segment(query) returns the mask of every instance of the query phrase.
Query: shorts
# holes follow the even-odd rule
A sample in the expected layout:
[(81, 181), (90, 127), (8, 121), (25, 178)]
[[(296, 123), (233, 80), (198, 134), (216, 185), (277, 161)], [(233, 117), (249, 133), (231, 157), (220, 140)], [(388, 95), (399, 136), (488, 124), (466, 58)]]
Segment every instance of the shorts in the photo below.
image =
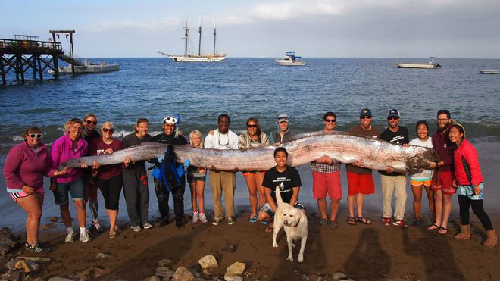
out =
[(206, 182), (206, 175), (204, 176), (193, 176), (188, 174), (187, 176), (187, 180), (189, 184), (194, 183), (197, 181), (201, 181)]
[(347, 171), (348, 187), (348, 194), (349, 196), (353, 196), (359, 193), (366, 195), (370, 194), (374, 194), (375, 190), (375, 188), (372, 174), (360, 174), (352, 172)]
[(460, 195), (465, 196), (471, 200), (483, 200), (484, 198), (484, 188), (483, 183), (481, 183), (479, 184), (480, 190), (480, 194), (478, 195), (474, 194), (473, 186), (472, 185), (466, 186), (458, 186), (457, 191), (458, 195)]
[(327, 193), (331, 200), (338, 199), (342, 199), (342, 187), (340, 179), (340, 173), (341, 172), (337, 171), (332, 173), (326, 173), (312, 172), (313, 180), (313, 191), (314, 199), (322, 199), (326, 198)]
[[(9, 192), (10, 195), (13, 200), (17, 203), (17, 199), (24, 198), (30, 195), (24, 192), (25, 191), (21, 191), (19, 192)], [(44, 196), (44, 190), (43, 186), (39, 186), (41, 187), (35, 188), (35, 193), (40, 195), (43, 196)]]
[(84, 192), (83, 179), (79, 178), (81, 179), (76, 180), (76, 181), (64, 183), (57, 183), (57, 190), (53, 191), (56, 205), (65, 205), (68, 201), (68, 191), (73, 199), (73, 201), (84, 200)]
[[(271, 207), (269, 203), (265, 203), (261, 208), (259, 211), (260, 212), (265, 212), (271, 217), (273, 217), (275, 213), (274, 212)], [(298, 202), (296, 202), (294, 206), (294, 207), (305, 211), (305, 209), (304, 205)]]
[(442, 190), (444, 194), (451, 195), (455, 193), (456, 189), (452, 187), (453, 176), (453, 172), (451, 171), (438, 171), (438, 172), (434, 174), (432, 182), (432, 189), (435, 190)]
[(420, 186), (424, 185), (426, 187), (430, 187), (432, 183), (432, 179), (421, 181), (419, 181), (411, 179), (410, 181), (412, 186)]
[(122, 173), (109, 179), (98, 179), (98, 186), (104, 198), (105, 202), (105, 208), (108, 210), (118, 210), (120, 195), (123, 184), (123, 180)]
[(253, 174), (257, 174), (261, 173), (264, 174), (267, 172), (265, 171), (242, 171), (242, 175), (244, 176), (248, 176)]

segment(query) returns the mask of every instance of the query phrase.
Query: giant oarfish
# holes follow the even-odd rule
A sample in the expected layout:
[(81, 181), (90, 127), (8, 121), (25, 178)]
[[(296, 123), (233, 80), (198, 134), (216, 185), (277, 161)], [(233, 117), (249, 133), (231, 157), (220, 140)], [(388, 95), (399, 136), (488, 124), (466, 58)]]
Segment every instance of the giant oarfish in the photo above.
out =
[[(343, 163), (352, 163), (358, 161), (362, 162), (362, 166), (375, 170), (384, 170), (388, 167), (392, 167), (397, 172), (415, 172), (422, 169), (428, 168), (428, 161), (437, 161), (437, 157), (432, 149), (416, 146), (409, 146), (395, 145), (382, 140), (354, 136), (341, 133), (335, 133), (326, 135), (314, 134), (283, 144), (289, 153), (288, 164), (292, 166), (302, 165), (326, 155)], [(245, 149), (229, 149), (225, 150), (213, 149), (201, 149), (187, 146), (173, 146), (173, 151), (177, 157), (177, 161), (183, 163), (188, 159), (192, 166), (214, 168), (218, 170), (266, 170), (276, 165), (273, 156), (274, 146)], [(152, 159), (163, 156), (168, 145), (153, 143), (143, 143), (142, 145), (133, 147), (115, 152), (111, 155), (93, 156), (70, 160), (61, 164), (61, 167), (79, 167), (84, 163), (91, 166), (94, 160), (102, 165), (122, 163), (128, 155), (133, 161)]]

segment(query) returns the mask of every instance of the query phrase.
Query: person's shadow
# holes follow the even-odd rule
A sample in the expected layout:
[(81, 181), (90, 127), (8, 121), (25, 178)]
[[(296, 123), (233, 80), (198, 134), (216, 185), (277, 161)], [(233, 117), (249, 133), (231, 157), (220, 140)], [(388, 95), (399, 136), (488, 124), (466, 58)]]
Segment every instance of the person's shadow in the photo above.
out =
[(355, 280), (381, 280), (388, 278), (391, 267), (391, 260), (388, 254), (383, 250), (379, 241), (379, 233), (371, 227), (362, 230), (359, 240), (353, 251), (346, 261), (345, 265), (346, 275)]
[(422, 279), (431, 280), (443, 280), (444, 278), (447, 280), (465, 280), (464, 276), (455, 262), (455, 259), (447, 238), (438, 234), (434, 231), (430, 231), (423, 227), (419, 227), (423, 235), (424, 236), (413, 242), (410, 240), (408, 231), (403, 231), (403, 239), (402, 243), (406, 254), (412, 256), (421, 257), (424, 263), (426, 278), (421, 275)]

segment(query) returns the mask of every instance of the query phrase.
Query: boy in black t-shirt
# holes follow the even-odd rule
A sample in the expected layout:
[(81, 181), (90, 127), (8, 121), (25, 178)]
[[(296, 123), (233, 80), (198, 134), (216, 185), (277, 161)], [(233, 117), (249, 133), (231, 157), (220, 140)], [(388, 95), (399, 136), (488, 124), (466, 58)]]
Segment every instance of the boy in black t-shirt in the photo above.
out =
[[(300, 190), (301, 182), (299, 173), (294, 167), (290, 167), (286, 165), (288, 154), (285, 148), (279, 146), (274, 152), (274, 157), (277, 165), (266, 172), (262, 186), (266, 188), (265, 192), (268, 202), (260, 209), (258, 216), (260, 221), (270, 221), (277, 209), (276, 189), (279, 185), (282, 201), (298, 208), (304, 208), (298, 201), (298, 195)], [(265, 230), (271, 233), (272, 227)]]

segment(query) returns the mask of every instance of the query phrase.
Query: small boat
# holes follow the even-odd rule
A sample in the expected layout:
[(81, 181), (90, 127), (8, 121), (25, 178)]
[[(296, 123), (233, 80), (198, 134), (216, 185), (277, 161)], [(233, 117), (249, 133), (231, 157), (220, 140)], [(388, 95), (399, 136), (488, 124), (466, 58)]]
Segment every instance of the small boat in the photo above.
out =
[(282, 59), (275, 61), (281, 66), (304, 66), (306, 65), (306, 61), (298, 60), (299, 59), (303, 58), (299, 56), (296, 56), (294, 51), (288, 51), (290, 52), (286, 52), (286, 56)]
[[(74, 66), (74, 70), (75, 74), (86, 74), (103, 73), (115, 71), (118, 71), (120, 68), (119, 64), (115, 63), (111, 64), (107, 64), (106, 62), (98, 63), (92, 63), (88, 62), (88, 58), (87, 60), (86, 58), (82, 66), (78, 66), (76, 65)], [(71, 65), (63, 67), (59, 67), (59, 73), (62, 74), (72, 74), (72, 67)], [(56, 73), (52, 70), (50, 70), (49, 73), (53, 74)]]
[(411, 68), (430, 69), (434, 69), (441, 68), (441, 66), (439, 63), (435, 62), (433, 57), (431, 57), (429, 62), (427, 63), (399, 63), (395, 65), (399, 68)]
[(480, 70), (480, 73), (483, 74), (500, 74), (500, 70)]

